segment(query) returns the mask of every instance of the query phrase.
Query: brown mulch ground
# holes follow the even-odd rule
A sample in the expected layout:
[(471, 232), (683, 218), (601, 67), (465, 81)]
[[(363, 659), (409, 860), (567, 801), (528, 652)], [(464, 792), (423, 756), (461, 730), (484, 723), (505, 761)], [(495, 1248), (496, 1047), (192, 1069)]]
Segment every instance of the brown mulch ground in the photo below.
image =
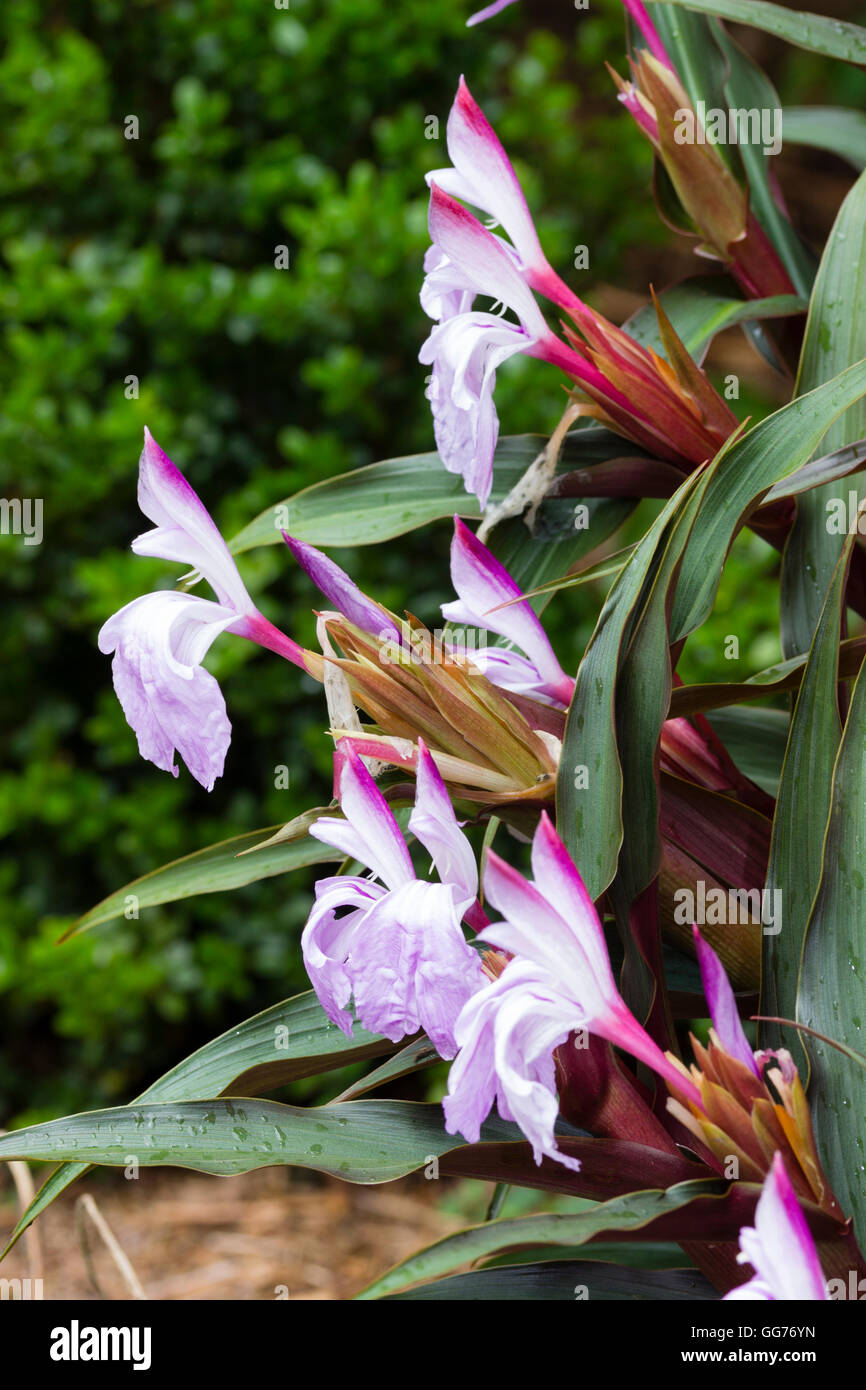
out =
[[(143, 1171), (136, 1181), (126, 1181), (120, 1171), (85, 1176), (42, 1216), (36, 1226), (39, 1253), (21, 1240), (0, 1267), (0, 1277), (36, 1278), (40, 1253), (44, 1299), (127, 1299), (132, 1296), (100, 1236), (83, 1216), (77, 1199), (89, 1191), (131, 1265), (147, 1298), (157, 1300), (339, 1300), (349, 1298), (398, 1260), (466, 1223), (438, 1207), (439, 1184), (416, 1178), (382, 1186), (360, 1187), (285, 1170), (267, 1169), (236, 1178), (213, 1178), (194, 1173)], [(17, 1218), (17, 1201), (6, 1171), (0, 1174), (0, 1232), (7, 1232)], [(97, 1286), (91, 1281), (80, 1229), (83, 1223)]]

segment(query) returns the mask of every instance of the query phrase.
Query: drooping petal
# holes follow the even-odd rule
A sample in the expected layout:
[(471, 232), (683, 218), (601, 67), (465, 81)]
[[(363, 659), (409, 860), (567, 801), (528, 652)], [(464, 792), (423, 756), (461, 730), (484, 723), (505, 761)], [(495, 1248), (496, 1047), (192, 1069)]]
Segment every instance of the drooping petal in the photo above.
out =
[(478, 1141), (482, 1124), (496, 1101), (498, 1081), (495, 1065), (493, 1028), (498, 1001), (486, 984), (464, 1005), (455, 1025), (455, 1041), (459, 1049), (449, 1073), (449, 1090), (443, 1101), (446, 1131), (451, 1134), (460, 1133), (472, 1144)]
[(347, 743), (344, 747), (345, 757), (340, 773), (340, 800), (345, 819), (334, 817), (322, 817), (311, 825), (309, 832), (313, 837), (337, 848), (368, 866), (387, 887), (392, 888), (415, 879), (411, 858), (401, 831), (383, 795), (352, 745)]
[(209, 791), (222, 772), (232, 730), (217, 681), (200, 664), (215, 637), (237, 620), (235, 611), (194, 595), (162, 590), (134, 600), (109, 618), (98, 634), (98, 646), (103, 653), (114, 653), (112, 668), (115, 689), (128, 723), (136, 734), (141, 755), (177, 777), (174, 755), (176, 749), (196, 780)]
[(459, 601), (442, 605), (443, 616), (450, 622), (467, 624), (494, 632), (519, 646), (535, 667), (543, 692), (568, 704), (575, 683), (565, 674), (557, 660), (540, 620), (523, 596), (522, 591), (505, 568), (458, 516), (454, 517), (455, 528), (451, 548), (451, 579)]
[(804, 1301), (827, 1301), (828, 1292), (815, 1244), (785, 1168), (781, 1153), (776, 1152), (756, 1208), (755, 1226), (741, 1229), (739, 1263), (749, 1263), (755, 1271), (753, 1279), (731, 1291), (724, 1297), (728, 1300), (759, 1299), (773, 1301), (795, 1300)]
[(352, 984), (346, 965), (356, 931), (360, 929), (366, 912), (388, 891), (379, 885), (363, 879), (340, 876), (320, 880), (316, 885), (316, 903), (311, 912), (301, 938), (302, 953), (306, 970), (320, 1003), (328, 1017), (349, 1037), (353, 1036), (352, 1016), (347, 1007), (352, 995)]
[(462, 475), (467, 491), (476, 495), (482, 508), (487, 504), (492, 484), (494, 452), (498, 436), (499, 424), (493, 398), (497, 368), (512, 355), (526, 350), (531, 344), (526, 334), (517, 326), (488, 314), (466, 313), (436, 325), (419, 352), (419, 361), (434, 365), (426, 395), (431, 404), (437, 447), (444, 466), (450, 471)]
[(579, 1161), (559, 1153), (553, 1131), (558, 1111), (552, 1051), (566, 1039), (573, 1026), (568, 1005), (552, 990), (546, 976), (529, 961), (513, 960), (497, 980), (488, 984), (468, 1001), (457, 1023), (456, 1036), (460, 1051), (449, 1075), (449, 1091), (443, 1103), (448, 1133), (460, 1132), (471, 1142), (477, 1142), (480, 1128), (495, 1099), (502, 1118), (516, 1121), (531, 1143), (537, 1164), (545, 1154), (572, 1169), (580, 1168)]
[(571, 1031), (568, 1012), (555, 992), (545, 989), (546, 982), (533, 983), (526, 980), (520, 993), (511, 992), (503, 998), (495, 1024), (495, 1059), (500, 1088), (507, 1102), (507, 1114), (502, 1117), (514, 1119), (530, 1142), (537, 1165), (545, 1155), (576, 1171), (580, 1168), (580, 1160), (562, 1155), (553, 1134), (559, 1106), (555, 1083), (554, 1050), (566, 1041)]
[(283, 537), (294, 557), (323, 595), (351, 622), (373, 636), (384, 640), (400, 640), (400, 633), (393, 621), (381, 607), (366, 596), (344, 571), (332, 560), (316, 548), (291, 537), (283, 530)]
[[(564, 709), (569, 701), (551, 697), (545, 684), (540, 683), (537, 669), (531, 661), (514, 650), (503, 647), (483, 647), (476, 644), (465, 646), (461, 643), (454, 643), (454, 650), (469, 657), (474, 666), (493, 684), (503, 690), (517, 694), (528, 695), (536, 701)], [(451, 622), (462, 624), (461, 605), (457, 604), (443, 605), (443, 615)], [(444, 612), (447, 606), (449, 613)]]
[(737, 1007), (735, 997), (723, 965), (714, 951), (704, 940), (697, 926), (693, 924), (693, 932), (704, 991), (714, 1028), (725, 1051), (746, 1065), (755, 1076), (760, 1076), (759, 1068), (745, 1034)]
[(139, 467), (138, 501), (143, 513), (155, 523), (155, 529), (142, 534), (131, 543), (135, 553), (182, 563), (201, 573), (214, 590), (222, 604), (240, 614), (256, 612), (227, 545), (203, 503), (180, 471), (145, 428), (145, 440)]
[(485, 981), (479, 957), (463, 938), (450, 886), (414, 880), (383, 896), (364, 917), (363, 927), (354, 934), (345, 972), (351, 981), (357, 1017), (368, 1030), (382, 1034), (394, 1042), (423, 1028), (441, 1056), (449, 1060), (456, 1051), (454, 1028), (464, 1003)]
[(421, 842), (430, 854), (442, 882), (456, 888), (458, 901), (470, 904), (478, 895), (478, 875), (475, 857), (469, 842), (462, 832), (442, 778), (422, 739), (418, 739), (415, 804), (409, 820), (409, 829)]
[(679, 1092), (699, 1101), (698, 1090), (675, 1067), (626, 1006), (616, 986), (600, 921), (574, 864), (544, 812), (533, 840), (533, 869), (537, 879), (531, 884), (493, 852), (488, 852), (484, 875), (485, 897), (502, 913), (506, 921), (494, 923), (479, 933), (479, 938), (501, 947), (535, 966), (547, 978), (569, 1019), (571, 1029), (584, 1027), (627, 1051), (678, 1087)]
[(429, 317), (435, 320), (445, 319), (470, 310), (476, 291), (466, 275), (435, 245), (431, 245), (425, 254), (424, 265), (425, 275), (420, 295), (422, 307)]

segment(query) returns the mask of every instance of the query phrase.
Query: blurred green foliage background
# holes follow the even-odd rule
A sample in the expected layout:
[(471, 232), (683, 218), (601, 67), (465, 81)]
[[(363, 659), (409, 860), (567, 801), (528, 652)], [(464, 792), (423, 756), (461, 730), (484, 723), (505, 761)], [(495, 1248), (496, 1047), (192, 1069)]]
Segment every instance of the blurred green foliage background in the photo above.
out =
[[(426, 170), (445, 164), (445, 118), (462, 71), (513, 155), (551, 260), (568, 274), (578, 242), (592, 249), (581, 290), (611, 283), (645, 295), (647, 280), (689, 261), (654, 214), (649, 151), (617, 104), (603, 59), (625, 68), (620, 4), (602, 0), (578, 16), (566, 2), (518, 5), (489, 26), (466, 30), (472, 0), (293, 0), (286, 9), (264, 0), (19, 0), (0, 11), (0, 496), (43, 498), (45, 536), (41, 547), (1, 536), (0, 862), (0, 1125), (124, 1101), (210, 1035), (306, 985), (296, 943), (309, 906), (310, 878), (286, 878), (145, 913), (57, 947), (60, 930), (105, 894), (163, 862), (231, 835), (284, 821), (329, 797), (329, 756), (321, 693), (296, 670), (242, 642), (220, 641), (208, 663), (222, 683), (234, 729), (225, 776), (209, 796), (182, 769), (177, 781), (140, 760), (94, 636), (109, 613), (150, 587), (174, 583), (171, 567), (133, 557), (128, 542), (147, 526), (135, 504), (138, 453), (145, 423), (190, 479), (228, 536), (266, 506), (317, 480), (380, 458), (430, 449), (432, 434), (417, 352), (428, 326), (417, 300), (426, 234)], [(422, 539), (336, 557), (382, 601), (432, 617), (447, 594), (448, 525)], [(277, 547), (243, 557), (242, 572), (267, 615), (301, 640), (312, 642), (311, 587)], [(502, 374), (498, 400), (503, 433), (550, 430), (562, 409), (561, 385), (542, 364), (518, 357)], [(751, 669), (775, 658), (773, 590), (753, 580), (776, 560), (745, 552), (731, 581)], [(550, 608), (563, 658), (574, 667), (597, 610), (598, 595), (576, 590)], [(797, 54), (785, 68), (790, 99), (827, 100), (826, 67)], [(289, 246), (290, 269), (274, 269), (277, 246)], [(275, 768), (289, 766), (290, 789), (275, 789)]]

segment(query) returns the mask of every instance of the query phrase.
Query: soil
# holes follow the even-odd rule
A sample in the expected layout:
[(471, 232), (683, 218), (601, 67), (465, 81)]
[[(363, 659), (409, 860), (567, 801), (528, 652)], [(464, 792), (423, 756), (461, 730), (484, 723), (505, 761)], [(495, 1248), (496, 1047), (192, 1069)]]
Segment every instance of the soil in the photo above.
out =
[[(127, 1259), (146, 1298), (156, 1300), (347, 1300), (400, 1259), (466, 1223), (440, 1210), (438, 1184), (416, 1177), (385, 1186), (359, 1187), (296, 1171), (267, 1169), (239, 1177), (219, 1178), (192, 1173), (143, 1170), (137, 1180), (126, 1180), (121, 1171), (90, 1173), (69, 1189), (36, 1223), (29, 1244), (24, 1236), (0, 1267), (0, 1276), (10, 1280), (41, 1277), (44, 1300), (128, 1300), (135, 1296), (80, 1200), (89, 1192)], [(10, 1230), (18, 1216), (18, 1202), (6, 1168), (0, 1171), (0, 1232)]]

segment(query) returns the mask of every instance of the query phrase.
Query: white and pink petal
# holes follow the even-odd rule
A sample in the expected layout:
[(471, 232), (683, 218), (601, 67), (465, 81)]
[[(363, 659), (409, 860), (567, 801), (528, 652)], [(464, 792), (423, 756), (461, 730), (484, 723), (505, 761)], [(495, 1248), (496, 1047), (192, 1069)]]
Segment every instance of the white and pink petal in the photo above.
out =
[(110, 617), (100, 631), (97, 642), (102, 653), (113, 653), (112, 671), (115, 689), (128, 723), (135, 731), (141, 755), (177, 777), (174, 755), (176, 749), (196, 780), (210, 791), (223, 770), (225, 756), (230, 740), (231, 729), (219, 684), (200, 664), (212, 642), (238, 619), (235, 611), (194, 595), (170, 591), (162, 591), (139, 597)]
[(478, 891), (478, 872), (474, 853), (468, 840), (462, 832), (443, 780), (423, 741), (419, 738), (416, 765), (415, 804), (409, 820), (409, 829), (429, 852), (442, 883), (452, 885), (456, 891), (455, 901), (468, 904), (476, 899)]
[(138, 555), (158, 557), (183, 564), (202, 574), (214, 590), (220, 602), (240, 614), (256, 612), (226, 543), (201, 500), (176, 466), (155, 441), (147, 428), (139, 468), (138, 501), (143, 513), (155, 523), (155, 529), (142, 534), (132, 542), (132, 548)]
[(540, 621), (517, 584), (505, 568), (459, 517), (454, 517), (455, 528), (450, 557), (452, 582), (459, 600), (442, 606), (442, 614), (449, 622), (469, 624), (492, 631), (512, 642), (524, 652), (537, 673), (536, 682), (548, 696), (567, 704), (573, 690), (573, 682), (562, 670)]

